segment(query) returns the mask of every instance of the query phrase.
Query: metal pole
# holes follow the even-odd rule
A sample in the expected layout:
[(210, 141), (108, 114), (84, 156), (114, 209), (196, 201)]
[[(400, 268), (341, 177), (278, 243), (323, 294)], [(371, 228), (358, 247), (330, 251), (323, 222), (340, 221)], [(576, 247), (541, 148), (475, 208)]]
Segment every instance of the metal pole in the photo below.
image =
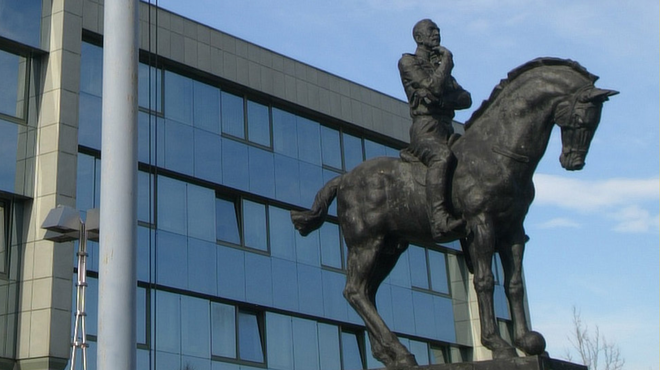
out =
[(102, 155), (100, 225), (99, 292), (98, 347), (97, 370), (132, 370), (136, 368), (136, 286), (137, 196), (137, 89), (138, 57), (138, 0), (111, 0), (104, 3), (104, 50), (103, 73), (102, 138)]

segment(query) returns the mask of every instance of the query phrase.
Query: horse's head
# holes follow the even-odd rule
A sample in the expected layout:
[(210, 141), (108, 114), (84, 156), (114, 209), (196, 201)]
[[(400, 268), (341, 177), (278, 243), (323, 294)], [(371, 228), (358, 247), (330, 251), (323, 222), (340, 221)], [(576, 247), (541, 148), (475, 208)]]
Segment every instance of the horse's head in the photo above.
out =
[(608, 97), (619, 93), (619, 91), (600, 89), (590, 85), (581, 89), (576, 93), (569, 96), (558, 104), (555, 115), (555, 123), (561, 127), (562, 143), (562, 153), (560, 156), (560, 162), (563, 168), (567, 170), (581, 170), (585, 164), (585, 160), (591, 141), (600, 121), (603, 103), (608, 100)]

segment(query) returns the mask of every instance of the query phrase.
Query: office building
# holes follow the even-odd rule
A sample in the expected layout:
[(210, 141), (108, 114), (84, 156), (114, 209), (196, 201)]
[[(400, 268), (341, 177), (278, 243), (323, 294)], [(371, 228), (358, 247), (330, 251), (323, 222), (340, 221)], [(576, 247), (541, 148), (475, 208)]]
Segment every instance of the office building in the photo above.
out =
[[(310, 206), (318, 189), (328, 180), (375, 156), (396, 156), (408, 139), (410, 120), (407, 103), (151, 5), (140, 2), (139, 129), (137, 344), (138, 369), (197, 369), (350, 370), (382, 366), (372, 358), (363, 323), (343, 298), (346, 252), (332, 207), (330, 219), (320, 230), (303, 239), (293, 230), (288, 211)], [(88, 209), (99, 208), (101, 142), (103, 0), (0, 0), (0, 142), (0, 369), (60, 369), (69, 368), (75, 300), (77, 242), (58, 243), (46, 240), (41, 225), (50, 210), (61, 204), (80, 210), (83, 219)], [(478, 310), (459, 244), (411, 246), (380, 290), (377, 299), (380, 314), (422, 364), (485, 359), (490, 355), (478, 343)], [(98, 244), (89, 242), (86, 320), (89, 368), (96, 369), (98, 270)], [(496, 286), (496, 310), (505, 330), (509, 318), (502, 287)]]

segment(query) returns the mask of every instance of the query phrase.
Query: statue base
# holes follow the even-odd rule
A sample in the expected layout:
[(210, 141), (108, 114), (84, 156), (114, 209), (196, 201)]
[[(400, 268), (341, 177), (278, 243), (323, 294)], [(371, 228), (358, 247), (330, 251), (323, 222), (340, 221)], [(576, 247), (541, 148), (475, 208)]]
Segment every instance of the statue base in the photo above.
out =
[(444, 364), (408, 367), (402, 368), (396, 368), (396, 370), (589, 370), (586, 366), (555, 359), (543, 356), (530, 356), (523, 357), (472, 362), (468, 362), (451, 364)]

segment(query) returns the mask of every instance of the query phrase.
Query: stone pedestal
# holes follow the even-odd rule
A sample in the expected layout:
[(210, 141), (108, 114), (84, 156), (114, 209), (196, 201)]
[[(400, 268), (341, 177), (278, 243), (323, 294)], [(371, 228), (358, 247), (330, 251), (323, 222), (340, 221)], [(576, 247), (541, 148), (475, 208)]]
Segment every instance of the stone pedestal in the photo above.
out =
[(586, 366), (540, 356), (531, 356), (527, 357), (504, 359), (483, 361), (449, 364), (419, 366), (395, 369), (398, 370), (588, 370)]

